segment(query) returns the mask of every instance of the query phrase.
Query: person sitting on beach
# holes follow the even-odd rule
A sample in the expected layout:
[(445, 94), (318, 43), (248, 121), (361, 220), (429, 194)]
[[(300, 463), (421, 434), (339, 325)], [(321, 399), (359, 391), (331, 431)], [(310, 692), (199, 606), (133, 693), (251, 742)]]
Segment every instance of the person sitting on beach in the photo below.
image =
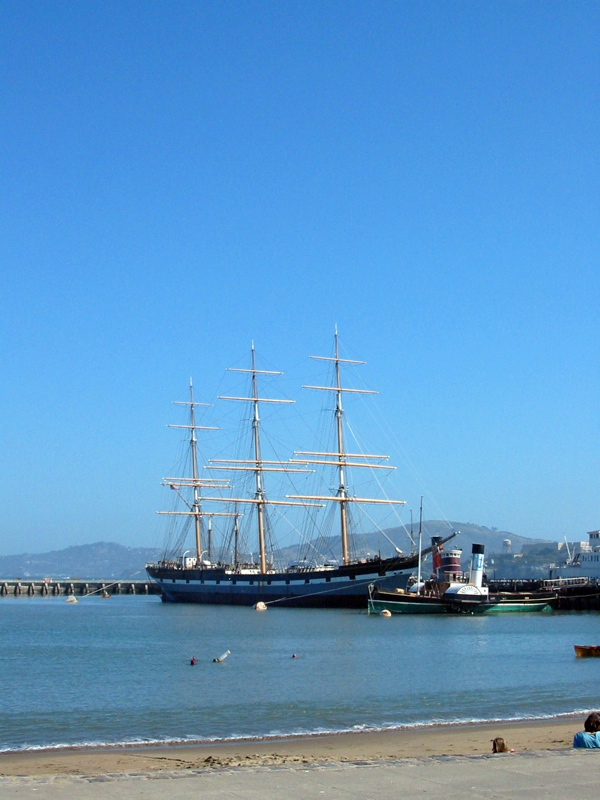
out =
[(506, 744), (504, 739), (501, 737), (497, 737), (492, 740), (492, 753), (503, 753), (510, 752)]
[(579, 732), (574, 736), (573, 745), (574, 748), (600, 748), (600, 713), (594, 712), (586, 718), (584, 725), (584, 731)]

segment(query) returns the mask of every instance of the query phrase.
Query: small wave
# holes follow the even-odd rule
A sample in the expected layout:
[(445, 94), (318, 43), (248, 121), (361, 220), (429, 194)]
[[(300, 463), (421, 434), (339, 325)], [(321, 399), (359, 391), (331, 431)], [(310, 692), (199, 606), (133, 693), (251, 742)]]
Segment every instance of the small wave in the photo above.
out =
[(352, 733), (372, 733), (459, 726), (464, 725), (493, 724), (546, 721), (563, 719), (575, 716), (587, 716), (593, 709), (581, 709), (556, 714), (511, 716), (507, 717), (468, 717), (449, 720), (435, 719), (423, 722), (397, 724), (393, 723), (378, 726), (365, 724), (333, 729), (320, 728), (311, 730), (300, 730), (293, 732), (273, 731), (264, 735), (246, 734), (235, 734), (225, 737), (192, 738), (188, 737), (172, 737), (160, 739), (133, 739), (116, 742), (96, 741), (31, 745), (25, 745), (15, 748), (0, 748), (0, 753), (5, 754), (28, 752), (42, 752), (130, 749), (142, 749), (156, 747), (186, 747), (223, 744), (272, 742), (340, 735)]

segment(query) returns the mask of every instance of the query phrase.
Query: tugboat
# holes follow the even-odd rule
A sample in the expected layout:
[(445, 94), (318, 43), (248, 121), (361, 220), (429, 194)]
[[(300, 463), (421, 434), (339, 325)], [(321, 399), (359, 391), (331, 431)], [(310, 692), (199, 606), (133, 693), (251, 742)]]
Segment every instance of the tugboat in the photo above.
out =
[(484, 545), (473, 543), (472, 548), (472, 556), (469, 582), (461, 586), (455, 585), (449, 587), (444, 594), (444, 598), (451, 612), (475, 614), (503, 612), (537, 612), (550, 610), (557, 597), (557, 593), (553, 591), (513, 592), (498, 592), (490, 593), (488, 587), (483, 585)]
[(367, 606), (369, 614), (382, 614), (386, 610), (389, 614), (428, 613), (481, 614), (503, 612), (538, 612), (551, 609), (557, 598), (557, 591), (507, 592), (490, 593), (488, 587), (483, 585), (484, 545), (473, 543), (470, 572), (468, 577), (460, 571), (461, 550), (455, 549), (443, 554), (443, 545), (433, 540), (432, 545), (434, 556), (434, 577), (422, 585), (418, 583), (414, 592), (398, 591), (391, 592), (375, 588), (371, 592)]

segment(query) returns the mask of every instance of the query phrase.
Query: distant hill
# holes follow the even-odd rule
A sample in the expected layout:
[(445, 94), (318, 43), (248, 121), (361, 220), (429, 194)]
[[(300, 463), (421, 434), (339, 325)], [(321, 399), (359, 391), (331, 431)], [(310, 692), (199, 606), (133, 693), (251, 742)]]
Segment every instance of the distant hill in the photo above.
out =
[[(504, 549), (504, 542), (509, 539), (513, 553), (519, 552), (524, 544), (538, 544), (551, 540), (543, 540), (516, 535), (509, 532), (470, 523), (450, 522), (435, 520), (423, 521), (422, 548), (427, 549), (431, 544), (431, 536), (439, 536), (446, 538), (456, 531), (460, 532), (452, 541), (452, 546), (463, 549), (462, 564), (466, 568), (471, 556), (471, 547), (473, 543), (484, 544), (486, 558), (493, 553), (502, 553)], [(383, 534), (378, 532), (353, 536), (356, 548), (366, 553), (375, 554), (379, 553), (383, 557), (389, 557), (395, 554), (395, 546), (408, 554), (411, 550), (411, 543), (404, 529), (399, 527), (385, 530)], [(323, 556), (341, 559), (341, 548), (339, 536), (329, 536), (325, 546), (321, 545), (319, 549)], [(295, 546), (282, 549), (281, 554), (283, 561), (294, 561), (298, 556), (299, 547)], [(414, 525), (413, 536), (416, 550), (418, 543), (418, 525)]]
[[(149, 548), (129, 548), (112, 542), (100, 542), (39, 554), (24, 554), (0, 557), (0, 579), (38, 579), (42, 578), (121, 579), (145, 576), (145, 564), (161, 557), (162, 551)], [(513, 552), (520, 552), (522, 545), (548, 541), (518, 536), (510, 533), (468, 523), (446, 522), (431, 520), (423, 523), (423, 549), (430, 546), (431, 536), (448, 536), (454, 531), (461, 531), (451, 544), (464, 550), (462, 561), (465, 566), (470, 558), (472, 542), (484, 544), (486, 556), (503, 551), (503, 543), (508, 538), (511, 542)], [(385, 535), (378, 533), (363, 534), (355, 537), (357, 546), (372, 554), (381, 553), (382, 557), (394, 555), (394, 547), (389, 540), (405, 552), (410, 552), (410, 543), (402, 528), (385, 530)], [(339, 537), (329, 537), (327, 551), (323, 555), (337, 559), (341, 557)], [(281, 550), (282, 561), (289, 563), (298, 558), (300, 547), (293, 546)], [(418, 535), (414, 534), (416, 545)]]
[[(429, 547), (432, 536), (447, 536), (454, 531), (460, 532), (452, 542), (453, 546), (463, 549), (463, 563), (470, 559), (472, 543), (484, 544), (486, 557), (494, 553), (499, 553), (503, 552), (505, 540), (510, 540), (512, 553), (520, 552), (523, 545), (545, 542), (550, 540), (520, 536), (509, 532), (477, 525), (472, 523), (448, 522), (433, 520), (423, 522), (423, 547)], [(390, 537), (395, 542), (395, 532), (400, 529), (394, 529), (394, 531), (385, 531)]]
[(0, 578), (12, 579), (19, 578), (39, 579), (45, 577), (57, 579), (68, 577), (86, 579), (104, 578), (117, 580), (132, 577), (145, 578), (145, 562), (155, 560), (160, 556), (159, 551), (148, 548), (129, 548), (115, 543), (101, 542), (97, 543), (70, 547), (65, 549), (39, 554), (24, 554), (8, 556), (0, 556)]

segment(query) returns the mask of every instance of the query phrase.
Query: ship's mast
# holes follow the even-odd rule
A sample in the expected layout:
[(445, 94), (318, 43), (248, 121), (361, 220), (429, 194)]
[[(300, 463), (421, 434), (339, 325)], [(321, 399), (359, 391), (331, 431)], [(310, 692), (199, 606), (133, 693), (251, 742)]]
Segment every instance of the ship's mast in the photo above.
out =
[(420, 593), (421, 576), (422, 556), (422, 529), (423, 507), (423, 498), (421, 495), (420, 508), (419, 522), (418, 545), (418, 561), (417, 584), (417, 594)]
[[(255, 477), (255, 490), (253, 498), (228, 498), (226, 502), (249, 503), (256, 505), (260, 573), (267, 574), (267, 558), (265, 532), (266, 505), (304, 506), (316, 505), (285, 500), (272, 500), (267, 498), (263, 478), (265, 472), (304, 472), (309, 471), (282, 461), (265, 461), (262, 457), (260, 439), (260, 403), (271, 403), (290, 404), (296, 401), (281, 399), (260, 397), (258, 390), (258, 375), (281, 375), (281, 372), (256, 369), (254, 342), (251, 351), (251, 369), (228, 368), (228, 371), (251, 374), (251, 397), (242, 397), (220, 396), (221, 400), (243, 401), (252, 403), (252, 437), (254, 460), (210, 460), (210, 469), (240, 470), (253, 472)], [(219, 498), (203, 498), (207, 500)]]
[[(192, 378), (189, 381), (189, 401), (174, 401), (175, 405), (187, 406), (189, 410), (189, 424), (183, 425), (168, 425), (168, 427), (189, 430), (190, 457), (191, 463), (191, 477), (183, 478), (163, 478), (163, 484), (168, 486), (176, 492), (187, 507), (188, 511), (157, 512), (161, 514), (184, 516), (192, 516), (194, 520), (196, 563), (200, 564), (202, 555), (201, 517), (206, 516), (231, 516), (230, 512), (211, 512), (210, 515), (203, 511), (201, 488), (222, 489), (228, 488), (228, 481), (220, 479), (201, 479), (199, 476), (196, 431), (201, 430), (220, 430), (216, 427), (196, 425), (195, 408), (201, 406), (207, 406), (211, 404), (194, 402)], [(190, 504), (181, 493), (180, 488), (192, 489), (192, 503)]]
[[(290, 495), (291, 498), (311, 500), (340, 502), (340, 532), (343, 564), (347, 565), (350, 561), (348, 534), (348, 506), (349, 502), (404, 504), (404, 501), (369, 498), (361, 498), (350, 496), (347, 485), (346, 472), (347, 467), (359, 467), (373, 469), (396, 469), (387, 465), (372, 463), (372, 460), (385, 460), (390, 456), (350, 453), (345, 452), (343, 429), (343, 412), (342, 393), (376, 394), (376, 391), (346, 388), (341, 385), (341, 364), (362, 365), (366, 362), (340, 358), (337, 325), (334, 334), (334, 357), (311, 356), (311, 359), (334, 362), (335, 372), (334, 386), (304, 386), (302, 388), (335, 392), (335, 412), (337, 435), (337, 452), (296, 451), (295, 455), (303, 457), (292, 459), (296, 463), (326, 464), (337, 467), (338, 475), (338, 488), (335, 496), (300, 495)], [(307, 458), (305, 456), (325, 456), (326, 460)], [(352, 462), (347, 460), (353, 458)]]
[(347, 529), (347, 488), (345, 478), (345, 464), (346, 458), (344, 449), (343, 432), (343, 424), (342, 389), (341, 384), (338, 335), (336, 326), (335, 335), (335, 365), (336, 387), (336, 408), (335, 412), (337, 427), (337, 433), (338, 451), (340, 459), (338, 468), (339, 470), (339, 480), (338, 495), (340, 498), (340, 517), (341, 531), (342, 553), (343, 563), (347, 565), (349, 558), (348, 536)]
[(200, 561), (202, 552), (200, 514), (201, 509), (200, 502), (200, 495), (198, 481), (197, 446), (195, 415), (195, 410), (193, 396), (193, 384), (190, 378), (190, 399), (189, 403), (190, 407), (190, 444), (192, 468), (193, 488), (193, 506), (192, 510), (194, 514), (195, 538), (197, 557)]
[(261, 455), (259, 429), (260, 424), (259, 409), (259, 402), (255, 361), (255, 354), (254, 343), (252, 343), (251, 357), (252, 371), (252, 391), (253, 417), (252, 424), (253, 432), (254, 454), (256, 464), (255, 475), (255, 482), (256, 490), (255, 495), (257, 502), (256, 508), (257, 512), (258, 535), (260, 560), (260, 569), (261, 573), (266, 573), (266, 553), (264, 529), (264, 503), (265, 497), (262, 478), (262, 470), (259, 468), (262, 463)]

